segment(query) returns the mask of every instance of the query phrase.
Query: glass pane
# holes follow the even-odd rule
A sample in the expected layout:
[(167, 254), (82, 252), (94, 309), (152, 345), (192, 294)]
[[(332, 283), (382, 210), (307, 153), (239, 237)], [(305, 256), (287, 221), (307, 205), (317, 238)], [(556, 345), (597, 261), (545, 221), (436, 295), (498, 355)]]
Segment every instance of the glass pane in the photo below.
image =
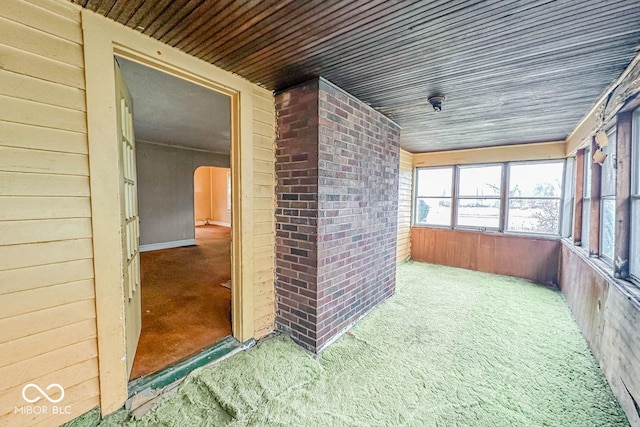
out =
[(601, 216), (601, 255), (611, 260), (612, 260), (614, 255), (615, 229), (615, 199), (603, 199), (601, 202), (601, 207), (602, 211)]
[(591, 190), (591, 171), (592, 163), (591, 150), (586, 150), (584, 160), (584, 176), (583, 193), (585, 197), (589, 198)]
[(633, 199), (631, 209), (632, 215), (631, 232), (630, 271), (632, 275), (639, 279), (640, 279), (640, 199)]
[(448, 168), (426, 169), (417, 169), (417, 197), (436, 197), (451, 196), (452, 176), (453, 168), (449, 167)]
[(518, 199), (509, 201), (508, 222), (507, 227), (508, 231), (534, 233), (555, 234), (559, 234), (560, 214), (560, 199)]
[(615, 196), (616, 175), (615, 162), (616, 136), (615, 132), (608, 135), (609, 140), (609, 144), (603, 148), (603, 151), (607, 156), (602, 166), (601, 175), (601, 196)]
[(552, 163), (518, 164), (510, 165), (509, 176), (509, 197), (560, 197), (562, 192), (562, 186), (563, 162), (554, 162)]
[(450, 226), (451, 218), (451, 198), (419, 198), (417, 201), (416, 224), (427, 225), (431, 225)]
[(464, 226), (484, 228), (499, 228), (500, 204), (500, 199), (487, 199), (479, 198), (477, 199), (462, 199), (458, 201), (457, 226)]
[(459, 196), (465, 196), (477, 197), (484, 196), (499, 196), (501, 188), (501, 181), (502, 165), (495, 166), (471, 167), (464, 168), (460, 168), (459, 185)]
[(590, 200), (586, 198), (583, 202), (582, 218), (581, 241), (581, 247), (585, 248), (585, 249), (589, 247), (589, 242), (590, 216), (589, 211), (590, 213)]
[[(632, 153), (633, 159), (633, 163), (631, 168), (634, 179), (634, 184), (632, 190), (633, 194), (640, 195), (640, 109), (635, 112), (633, 126), (634, 131)], [(640, 211), (636, 211), (636, 216), (640, 215)]]

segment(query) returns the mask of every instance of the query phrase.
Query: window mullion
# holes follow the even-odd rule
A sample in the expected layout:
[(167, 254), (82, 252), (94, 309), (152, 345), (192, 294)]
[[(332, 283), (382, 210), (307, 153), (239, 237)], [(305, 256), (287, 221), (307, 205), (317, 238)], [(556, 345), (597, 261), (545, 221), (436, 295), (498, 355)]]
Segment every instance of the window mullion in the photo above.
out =
[(453, 172), (452, 183), (452, 198), (451, 221), (451, 228), (456, 228), (457, 226), (458, 205), (459, 189), (459, 170), (460, 170), (459, 166), (454, 166)]
[(500, 205), (499, 231), (503, 233), (506, 229), (508, 196), (509, 186), (509, 175), (508, 171), (509, 171), (508, 163), (503, 163), (502, 167)]

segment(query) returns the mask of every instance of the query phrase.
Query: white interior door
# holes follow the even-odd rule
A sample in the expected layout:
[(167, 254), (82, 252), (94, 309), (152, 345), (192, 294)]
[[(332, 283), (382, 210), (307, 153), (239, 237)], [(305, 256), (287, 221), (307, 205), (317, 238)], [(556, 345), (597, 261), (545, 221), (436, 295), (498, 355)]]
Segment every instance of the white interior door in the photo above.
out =
[(124, 276), (125, 319), (126, 333), (126, 355), (128, 371), (131, 372), (141, 330), (140, 262), (139, 247), (139, 221), (137, 201), (137, 188), (132, 101), (131, 97), (117, 62), (114, 61), (115, 67), (120, 156), (121, 197), (122, 203), (121, 212)]

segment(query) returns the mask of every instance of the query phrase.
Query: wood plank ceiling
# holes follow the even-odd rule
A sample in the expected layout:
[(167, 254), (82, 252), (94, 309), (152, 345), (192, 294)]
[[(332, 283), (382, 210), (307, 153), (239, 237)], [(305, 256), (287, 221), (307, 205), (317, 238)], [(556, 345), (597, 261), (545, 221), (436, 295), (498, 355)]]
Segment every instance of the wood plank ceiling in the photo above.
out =
[[(402, 126), (402, 147), (413, 152), (423, 152), (511, 144), (561, 140), (569, 134), (607, 86), (620, 74), (636, 53), (640, 39), (640, 0), (368, 0), (72, 0), (107, 17), (272, 90), (280, 90), (315, 76), (323, 76), (390, 117)], [(432, 94), (446, 95), (443, 112), (434, 112), (426, 100)]]

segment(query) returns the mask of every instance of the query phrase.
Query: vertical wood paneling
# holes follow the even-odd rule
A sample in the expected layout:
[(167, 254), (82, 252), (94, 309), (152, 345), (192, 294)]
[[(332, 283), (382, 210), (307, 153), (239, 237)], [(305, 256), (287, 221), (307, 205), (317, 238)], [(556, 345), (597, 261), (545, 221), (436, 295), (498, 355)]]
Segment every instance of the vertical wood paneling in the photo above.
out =
[(547, 285), (557, 284), (558, 276), (560, 243), (559, 239), (549, 239), (501, 234), (480, 233), (467, 231), (418, 227), (413, 227), (411, 231), (412, 241), (410, 257), (414, 260), (492, 273), (524, 278), (539, 283)]
[[(0, 54), (3, 64), (0, 79), (0, 178), (0, 230), (4, 230), (0, 239), (0, 403), (0, 426), (43, 425), (58, 425), (76, 417), (98, 405), (97, 355), (94, 290), (89, 198), (82, 34), (78, 8), (51, 0), (18, 1), (6, 0), (0, 10)], [(28, 383), (34, 383), (44, 389), (53, 382), (65, 388), (65, 397), (58, 405), (69, 406), (71, 414), (15, 414), (15, 406), (29, 405), (22, 399), (22, 387)]]
[(616, 149), (615, 154), (616, 193), (615, 229), (614, 268), (614, 277), (624, 279), (629, 277), (631, 221), (631, 209), (632, 155), (632, 143), (633, 135), (632, 130), (633, 112), (624, 112), (617, 115)]
[(254, 289), (254, 322), (255, 338), (260, 338), (266, 335), (274, 329), (275, 315), (275, 294), (274, 289), (275, 267), (275, 165), (274, 136), (275, 112), (273, 96), (270, 92), (254, 87), (253, 94), (253, 124), (254, 134), (253, 157), (253, 178), (254, 184), (253, 207), (253, 233), (254, 269), (253, 273)]
[(398, 212), (397, 258), (397, 262), (407, 259), (411, 254), (411, 230), (413, 177), (412, 154), (406, 151), (400, 149), (399, 166)]

